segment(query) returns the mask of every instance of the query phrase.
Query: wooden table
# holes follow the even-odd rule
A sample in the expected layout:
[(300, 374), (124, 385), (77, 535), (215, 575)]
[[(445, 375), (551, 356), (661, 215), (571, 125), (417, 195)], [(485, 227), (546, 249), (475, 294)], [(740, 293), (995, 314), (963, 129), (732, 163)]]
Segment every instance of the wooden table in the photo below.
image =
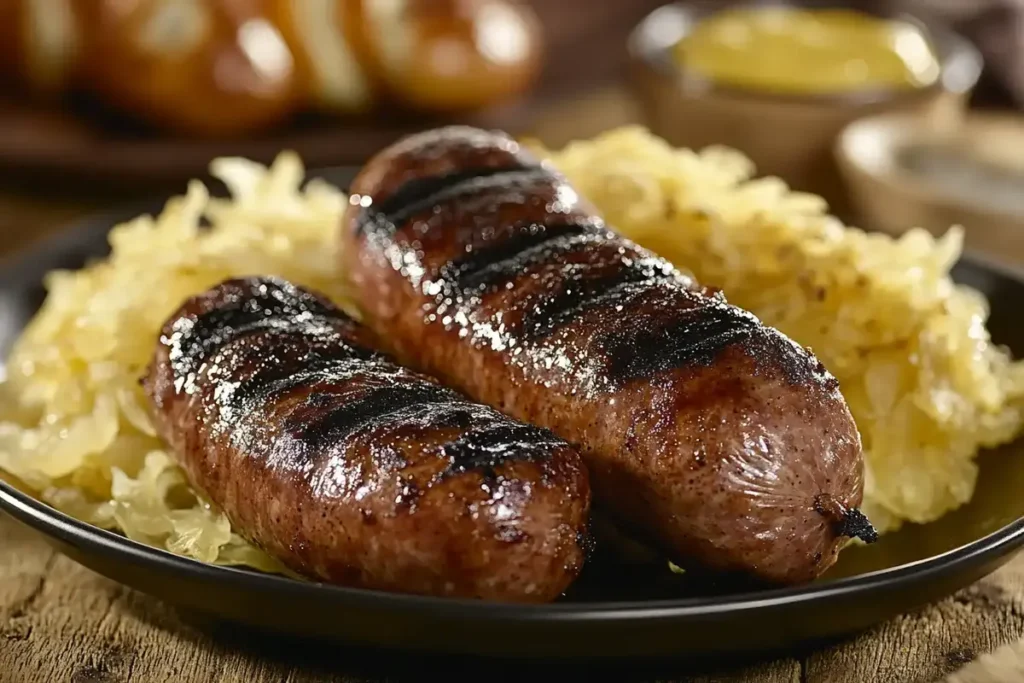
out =
[[(582, 670), (578, 667), (497, 666), (462, 660), (415, 660), (320, 647), (256, 634), (235, 627), (203, 625), (150, 598), (98, 576), (53, 551), (41, 538), (0, 514), (0, 683), (110, 683), (180, 681), (237, 681), (245, 683), (317, 681), (448, 680), (576, 680), (584, 677), (601, 679), (614, 672), (616, 680), (769, 683), (865, 683), (872, 681), (931, 683), (981, 654), (1024, 637), (1024, 555), (980, 583), (920, 612), (900, 617), (854, 639), (772, 661), (722, 664), (699, 673), (684, 663), (661, 665), (646, 671), (638, 664)], [(46, 193), (0, 178), (0, 256), (31, 243), (72, 218), (132, 198), (120, 193), (60, 187)], [(630, 107), (612, 93), (596, 93), (588, 106), (587, 129), (580, 129), (580, 117), (572, 114), (579, 102), (563, 112), (555, 110), (543, 124), (545, 138), (556, 144), (570, 135), (588, 135), (632, 117)]]

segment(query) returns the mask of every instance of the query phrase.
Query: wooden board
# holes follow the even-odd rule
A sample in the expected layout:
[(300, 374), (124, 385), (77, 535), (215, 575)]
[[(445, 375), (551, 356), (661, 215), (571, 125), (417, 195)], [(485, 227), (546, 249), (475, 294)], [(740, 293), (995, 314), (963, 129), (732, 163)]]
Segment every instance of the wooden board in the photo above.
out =
[(658, 0), (560, 0), (556, 1), (532, 0), (545, 31), (548, 46), (542, 76), (536, 87), (521, 101), (489, 110), (445, 119), (405, 115), (385, 110), (360, 119), (304, 117), (285, 128), (239, 138), (206, 140), (173, 137), (144, 131), (82, 99), (59, 103), (33, 103), (10, 95), (0, 100), (0, 168), (15, 169), (51, 179), (57, 176), (80, 181), (156, 186), (205, 175), (209, 160), (221, 156), (242, 156), (267, 163), (282, 149), (297, 151), (310, 167), (359, 163), (400, 136), (444, 123), (460, 123), (505, 129), (518, 134), (532, 129), (540, 113), (557, 103), (568, 103), (599, 85), (620, 82), (625, 66), (628, 31), (650, 10), (662, 3)]

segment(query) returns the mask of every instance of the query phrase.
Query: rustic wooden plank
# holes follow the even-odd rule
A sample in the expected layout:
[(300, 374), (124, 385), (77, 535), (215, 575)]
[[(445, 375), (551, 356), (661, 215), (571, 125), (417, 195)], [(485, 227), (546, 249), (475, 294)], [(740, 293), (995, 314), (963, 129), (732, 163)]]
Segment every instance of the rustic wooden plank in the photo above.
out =
[(731, 670), (724, 668), (716, 672), (681, 678), (671, 678), (673, 682), (678, 681), (682, 683), (802, 683), (802, 675), (801, 662), (792, 658), (785, 658), (780, 660), (749, 665), (743, 668)]
[(32, 634), (26, 615), (33, 610), (43, 590), (49, 573), (57, 557), (56, 552), (39, 543), (32, 544), (31, 552), (20, 552), (27, 543), (27, 531), (8, 522), (0, 524), (0, 574), (0, 642), (8, 642), (26, 639)]
[[(73, 681), (77, 683), (130, 680), (133, 657), (123, 643), (109, 634), (119, 625), (117, 615), (112, 613), (114, 600), (123, 589), (89, 573), (63, 557), (58, 557), (53, 563), (37, 596), (18, 618), (25, 624), (17, 631), (20, 637), (8, 640), (0, 654), (0, 680), (21, 681)], [(33, 551), (27, 544), (18, 550), (27, 555)]]
[(1019, 641), (1000, 648), (994, 652), (982, 656), (946, 678), (944, 683), (1015, 683), (1024, 680), (1024, 641)]
[(865, 681), (931, 682), (957, 670), (977, 656), (1024, 637), (1024, 557), (1019, 557), (1001, 570), (953, 596), (925, 609), (889, 621), (878, 628), (853, 640), (809, 657), (806, 663), (806, 680), (810, 683), (861, 683)]

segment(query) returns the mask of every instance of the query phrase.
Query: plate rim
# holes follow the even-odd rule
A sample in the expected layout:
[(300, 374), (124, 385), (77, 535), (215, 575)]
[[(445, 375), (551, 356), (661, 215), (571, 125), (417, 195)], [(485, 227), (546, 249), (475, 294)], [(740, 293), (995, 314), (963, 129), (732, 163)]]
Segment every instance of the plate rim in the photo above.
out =
[[(460, 598), (445, 598), (341, 586), (203, 562), (129, 539), (125, 536), (71, 517), (0, 478), (0, 510), (46, 537), (102, 553), (131, 558), (137, 567), (157, 568), (188, 578), (197, 578), (221, 584), (238, 582), (247, 590), (268, 590), (280, 595), (301, 595), (402, 610), (427, 610), (444, 617), (525, 623), (557, 621), (567, 622), (624, 621), (704, 617), (771, 608), (806, 605), (907, 585), (950, 574), (1008, 555), (1024, 547), (1024, 516), (964, 545), (905, 564), (838, 579), (733, 594), (665, 599), (515, 604)], [(64, 229), (0, 259), (0, 286), (14, 280), (17, 267), (35, 254), (54, 248), (80, 234), (108, 229), (137, 215), (158, 210), (170, 197), (155, 197), (88, 214), (69, 222)], [(966, 249), (958, 261), (975, 269), (1020, 282), (1024, 287), (1024, 269)], [(356, 169), (350, 165), (307, 169), (306, 179), (351, 176)]]
[(286, 576), (207, 563), (132, 540), (120, 534), (71, 517), (0, 479), (0, 509), (45, 536), (77, 546), (85, 544), (92, 550), (132, 558), (136, 566), (157, 567), (170, 572), (219, 583), (238, 581), (246, 589), (284, 594), (305, 594), (349, 602), (358, 601), (402, 609), (418, 609), (468, 619), (499, 618), (504, 621), (629, 621), (637, 619), (703, 617), (799, 604), (806, 605), (885, 588), (892, 588), (948, 573), (956, 574), (963, 564), (975, 565), (998, 558), (1020, 549), (1024, 542), (1024, 516), (972, 542), (927, 558), (863, 574), (807, 584), (726, 595), (666, 599), (522, 604), (416, 595), (297, 580)]

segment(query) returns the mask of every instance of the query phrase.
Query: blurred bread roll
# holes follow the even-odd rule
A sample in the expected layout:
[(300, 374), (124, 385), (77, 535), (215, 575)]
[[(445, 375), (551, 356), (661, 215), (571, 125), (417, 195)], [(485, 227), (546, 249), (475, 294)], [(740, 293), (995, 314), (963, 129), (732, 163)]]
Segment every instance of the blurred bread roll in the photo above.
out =
[(273, 16), (295, 53), (299, 70), (316, 106), (326, 110), (348, 112), (364, 110), (381, 99), (395, 100), (420, 110), (451, 111), (481, 107), (522, 92), (535, 77), (540, 65), (541, 43), (536, 17), (525, 5), (507, 0), (273, 0)]
[(0, 81), (24, 83), (35, 91), (59, 94), (72, 87), (92, 93), (110, 108), (161, 128), (198, 136), (235, 136), (272, 127), (304, 108), (349, 114), (387, 105), (441, 113), (480, 108), (524, 92), (539, 72), (542, 40), (536, 17), (527, 6), (514, 0), (0, 0)]
[(509, 0), (361, 0), (372, 69), (393, 97), (416, 108), (443, 112), (477, 108), (510, 98), (526, 89), (538, 74), (542, 53), (539, 24), (531, 9), (520, 2)]
[(274, 125), (291, 115), (302, 101), (293, 56), (278, 28), (268, 20), (264, 5), (269, 0), (77, 0), (89, 8), (83, 11), (88, 35), (86, 67), (90, 88), (116, 107), (155, 124), (187, 134), (207, 136), (235, 135)]
[(7, 81), (17, 83), (37, 92), (53, 95), (62, 93), (73, 80), (82, 38), (82, 33), (75, 5), (79, 0), (0, 0), (0, 71)]
[(270, 0), (270, 18), (279, 28), (295, 55), (297, 72), (314, 107), (329, 111), (356, 112), (366, 110), (375, 100), (372, 83), (364, 64), (366, 54), (359, 51), (362, 29), (360, 21), (361, 0)]

